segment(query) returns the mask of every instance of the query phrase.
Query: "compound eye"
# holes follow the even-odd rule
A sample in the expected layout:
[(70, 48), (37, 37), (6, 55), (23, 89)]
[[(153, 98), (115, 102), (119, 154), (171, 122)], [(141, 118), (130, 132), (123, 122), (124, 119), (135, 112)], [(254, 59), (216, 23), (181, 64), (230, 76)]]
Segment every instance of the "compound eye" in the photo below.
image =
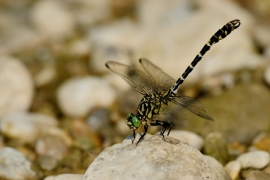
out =
[(131, 113), (130, 112), (127, 116), (127, 120), (128, 119), (131, 117)]
[(132, 117), (132, 122), (133, 126), (137, 128), (140, 127), (140, 122), (136, 116)]

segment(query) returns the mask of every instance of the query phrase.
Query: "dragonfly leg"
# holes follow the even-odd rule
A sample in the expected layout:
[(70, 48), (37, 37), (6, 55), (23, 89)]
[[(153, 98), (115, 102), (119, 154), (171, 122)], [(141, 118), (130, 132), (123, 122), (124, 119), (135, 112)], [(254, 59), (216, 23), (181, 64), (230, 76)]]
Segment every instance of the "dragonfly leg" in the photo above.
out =
[(147, 132), (148, 128), (148, 126), (146, 125), (144, 125), (144, 132), (142, 136), (141, 136), (136, 144), (137, 146), (139, 142), (143, 139)]
[(135, 130), (133, 130), (133, 136), (132, 145), (134, 141), (136, 137), (136, 135)]
[(168, 137), (172, 128), (175, 124), (171, 123), (170, 122), (169, 130), (167, 134)]
[(161, 126), (161, 130), (160, 133), (163, 137), (164, 139), (164, 134), (168, 126), (170, 128), (168, 134), (167, 134), (168, 136), (170, 132), (172, 127), (174, 124), (172, 123), (170, 123), (158, 120), (156, 120), (149, 125), (154, 126)]

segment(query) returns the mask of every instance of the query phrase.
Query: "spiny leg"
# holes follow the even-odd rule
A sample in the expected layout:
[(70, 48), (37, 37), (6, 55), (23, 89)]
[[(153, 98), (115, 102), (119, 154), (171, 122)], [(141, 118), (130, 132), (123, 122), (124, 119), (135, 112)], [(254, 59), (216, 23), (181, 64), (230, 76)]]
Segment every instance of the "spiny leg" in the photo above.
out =
[(133, 136), (132, 145), (134, 141), (136, 137), (136, 135), (135, 130), (133, 130)]
[(146, 125), (144, 125), (144, 132), (142, 136), (141, 136), (136, 144), (137, 146), (139, 142), (143, 139), (147, 132), (148, 128), (148, 126)]

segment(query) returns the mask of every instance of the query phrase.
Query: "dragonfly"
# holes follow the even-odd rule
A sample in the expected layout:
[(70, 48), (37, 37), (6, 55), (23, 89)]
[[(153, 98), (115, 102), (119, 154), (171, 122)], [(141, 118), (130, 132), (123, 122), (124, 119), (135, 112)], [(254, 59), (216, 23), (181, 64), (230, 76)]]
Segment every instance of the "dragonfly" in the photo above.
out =
[(143, 71), (134, 67), (122, 64), (115, 61), (109, 61), (105, 63), (106, 67), (123, 78), (130, 86), (143, 95), (143, 97), (138, 106), (136, 114), (130, 113), (128, 115), (126, 121), (127, 126), (133, 131), (133, 137), (132, 144), (136, 137), (136, 130), (143, 125), (144, 131), (136, 144), (138, 144), (143, 139), (147, 132), (149, 126), (161, 126), (160, 133), (164, 139), (164, 132), (168, 129), (167, 137), (169, 135), (172, 127), (180, 125), (182, 120), (178, 118), (169, 118), (171, 114), (176, 116), (173, 116), (182, 118), (181, 114), (182, 110), (187, 110), (198, 116), (208, 120), (213, 120), (213, 118), (205, 107), (196, 99), (183, 95), (177, 95), (180, 86), (197, 64), (202, 58), (206, 52), (210, 50), (211, 46), (228, 36), (231, 32), (240, 26), (240, 20), (236, 19), (226, 24), (211, 37), (184, 72), (181, 77), (175, 80), (155, 65), (145, 58), (138, 59), (143, 69)]

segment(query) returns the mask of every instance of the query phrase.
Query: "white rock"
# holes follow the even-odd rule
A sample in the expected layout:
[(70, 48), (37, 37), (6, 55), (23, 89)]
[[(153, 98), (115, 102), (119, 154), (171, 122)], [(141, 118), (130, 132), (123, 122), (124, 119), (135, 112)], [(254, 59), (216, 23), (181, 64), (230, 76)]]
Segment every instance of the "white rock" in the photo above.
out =
[(106, 107), (112, 104), (116, 97), (116, 94), (112, 87), (111, 87), (103, 80), (99, 78), (95, 77), (84, 77), (80, 78), (73, 78), (64, 83), (58, 90), (57, 95), (58, 103), (61, 109), (66, 115), (71, 116), (84, 116), (93, 108), (98, 106), (102, 107)]
[(230, 176), (232, 180), (236, 180), (238, 178), (241, 168), (241, 164), (237, 161), (232, 161), (228, 162), (225, 166), (225, 170)]
[(237, 161), (240, 162), (241, 166), (242, 169), (249, 168), (251, 168), (260, 169), (264, 167), (268, 164), (270, 160), (269, 155), (270, 154), (264, 151), (251, 151), (253, 152), (248, 152), (241, 155), (237, 158)]
[[(141, 180), (148, 179), (162, 180), (167, 179), (179, 179), (179, 178), (187, 180), (196, 179), (201, 180), (206, 179), (208, 180), (217, 179), (207, 160), (197, 149), (169, 136), (164, 139), (159, 135), (152, 136), (148, 134), (148, 137), (140, 142), (136, 147), (135, 143), (131, 145), (131, 140), (126, 140), (121, 144), (117, 144), (104, 150), (94, 161), (89, 167), (84, 176), (84, 180), (97, 179), (139, 179)], [(138, 133), (135, 142), (139, 139), (139, 135)]]
[(22, 111), (27, 110), (30, 106), (33, 98), (34, 88), (31, 76), (26, 68), (18, 59), (6, 56), (0, 56), (0, 112), (0, 117), (1, 117), (10, 112), (15, 111)]
[(16, 150), (12, 148), (4, 147), (6, 148), (0, 148), (0, 163), (1, 161), (0, 175), (1, 179), (7, 179), (26, 180), (31, 179), (35, 177), (36, 175), (36, 173), (32, 170), (31, 169), (31, 162), (27, 160), (23, 154)]
[(171, 25), (172, 20), (174, 23), (175, 21), (180, 22), (192, 13), (192, 5), (191, 1), (185, 0), (171, 0), (167, 2), (161, 1), (149, 0), (145, 0), (147, 1), (139, 1), (138, 6), (138, 17), (140, 21), (143, 25), (155, 27), (156, 26), (160, 26), (161, 23), (163, 25), (161, 26), (166, 26)]
[(222, 165), (221, 165), (219, 161), (218, 161), (214, 158), (210, 156), (206, 155), (204, 155), (207, 160), (209, 163), (211, 168), (214, 172), (218, 180), (231, 180), (230, 176), (227, 173), (224, 169)]
[(52, 66), (48, 66), (44, 68), (34, 77), (34, 80), (37, 87), (40, 87), (49, 83), (55, 78), (57, 73), (55, 68)]
[(270, 86), (270, 64), (268, 64), (266, 69), (265, 70), (264, 75), (264, 79), (266, 83)]
[(267, 173), (262, 171), (256, 170), (251, 171), (248, 175), (247, 174), (246, 180), (270, 180), (270, 176), (269, 173)]
[(204, 144), (204, 139), (200, 136), (192, 132), (183, 130), (172, 130), (170, 134), (171, 137), (175, 138), (187, 143), (192, 146), (199, 150), (201, 150)]
[(111, 8), (113, 2), (110, 0), (90, 0), (92, 1), (86, 0), (75, 0), (77, 1), (72, 1), (72, 2), (76, 8), (76, 10), (74, 13), (78, 26), (84, 30), (86, 30), (86, 31), (93, 27), (94, 24), (98, 22), (101, 22), (112, 17), (112, 12), (113, 8)]
[(8, 114), (1, 119), (0, 124), (0, 131), (6, 136), (10, 138), (16, 139), (22, 142), (26, 142), (28, 143), (33, 142), (48, 129), (53, 128), (51, 127), (57, 126), (57, 120), (50, 116), (36, 113), (18, 112), (15, 112)]
[(64, 5), (61, 1), (45, 0), (41, 1), (37, 1), (34, 5), (31, 11), (31, 18), (34, 25), (39, 31), (40, 33), (46, 37), (60, 39), (69, 35), (72, 33), (75, 27), (75, 23), (74, 18), (72, 15)]
[(38, 33), (24, 23), (22, 23), (22, 21), (21, 17), (15, 15), (10, 11), (1, 11), (0, 16), (1, 37), (0, 38), (1, 43), (0, 44), (0, 54), (11, 54), (21, 52), (23, 52), (37, 46), (40, 42), (41, 38), (38, 35)]
[(109, 26), (99, 26), (92, 28), (89, 34), (89, 38), (88, 38), (92, 48), (92, 54), (91, 58), (89, 62), (91, 68), (98, 72), (109, 72), (105, 66), (105, 62), (112, 60), (121, 62), (128, 65), (130, 64), (131, 54), (130, 55), (131, 50), (135, 49), (135, 47), (141, 45), (140, 41), (143, 41), (142, 37), (138, 37), (138, 32), (135, 32), (138, 28), (134, 23), (128, 20), (124, 20), (113, 24)]
[(76, 174), (60, 174), (62, 175), (54, 176), (49, 176), (44, 179), (45, 180), (82, 180), (83, 176), (84, 175)]

